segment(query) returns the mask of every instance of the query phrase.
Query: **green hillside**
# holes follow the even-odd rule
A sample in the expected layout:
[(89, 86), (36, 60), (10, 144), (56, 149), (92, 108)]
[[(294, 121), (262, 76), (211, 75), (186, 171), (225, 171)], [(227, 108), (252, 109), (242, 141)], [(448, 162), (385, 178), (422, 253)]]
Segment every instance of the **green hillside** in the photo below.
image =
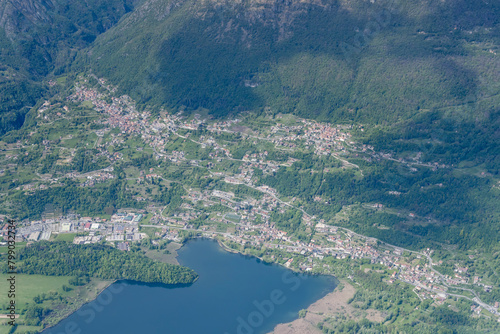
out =
[(476, 165), (485, 165), (489, 172), (498, 174), (500, 148), (495, 143), (499, 140), (500, 70), (499, 44), (500, 40), (500, 6), (495, 2), (429, 1), (424, 4), (404, 1), (305, 1), (225, 2), (161, 1), (153, 0), (144, 4), (114, 27), (97, 38), (88, 51), (79, 57), (77, 69), (86, 68), (118, 85), (122, 93), (130, 95), (142, 104), (164, 106), (174, 112), (207, 109), (214, 117), (224, 117), (248, 110), (259, 114), (267, 106), (272, 113), (294, 113), (302, 117), (337, 123), (358, 123), (377, 126), (364, 133), (366, 142), (381, 150), (424, 152), (425, 159), (436, 159), (443, 163), (458, 164), (462, 161), (471, 161)]
[(19, 128), (24, 123), (24, 116), (43, 94), (50, 94), (46, 80), (67, 71), (67, 67), (74, 59), (78, 50), (90, 45), (98, 35), (104, 32), (116, 23), (125, 14), (133, 10), (136, 0), (97, 0), (69, 2), (60, 0), (46, 1), (35, 0), (26, 2), (20, 1), (16, 2), (0, 0), (0, 9), (2, 17), (0, 27), (0, 135), (10, 130)]
[[(450, 1), (430, 1), (426, 4), (390, 1), (372, 3), (364, 1), (282, 2), (275, 1), (234, 3), (179, 1), (149, 1), (110, 30), (99, 37), (88, 52), (87, 65), (101, 76), (108, 77), (124, 91), (145, 102), (190, 109), (207, 108), (214, 116), (223, 116), (238, 110), (258, 109), (269, 105), (274, 112), (294, 112), (303, 116), (338, 122), (353, 121), (380, 123), (409, 119), (427, 109), (437, 109), (465, 105), (465, 116), (484, 118), (483, 112), (492, 105), (499, 90), (497, 79), (500, 67), (499, 58), (494, 53), (500, 40), (498, 4), (480, 2)], [(486, 105), (478, 102), (490, 98)]]
[[(54, 242), (38, 242), (19, 251), (19, 275), (78, 276), (72, 288), (55, 291), (51, 296), (80, 295), (80, 278), (97, 287), (105, 280), (125, 279), (153, 283), (192, 283), (197, 277), (191, 269), (144, 260), (143, 252), (173, 256), (166, 247), (170, 240), (181, 242), (198, 235), (217, 237), (233, 250), (302, 271), (331, 274), (357, 283), (348, 307), (364, 317), (370, 308), (381, 312), (380, 327), (368, 320), (324, 315), (318, 326), (325, 333), (379, 331), (383, 332), (442, 333), (494, 332), (498, 326), (496, 314), (500, 300), (500, 47), (500, 1), (485, 0), (369, 0), (88, 0), (83, 2), (58, 0), (0, 1), (0, 216), (32, 226), (74, 214), (96, 218), (104, 225), (96, 232), (75, 223), (71, 234), (59, 235)], [(140, 243), (131, 242), (128, 253), (103, 245), (72, 245), (58, 240), (90, 233), (104, 239), (116, 232), (113, 212), (140, 212), (142, 227), (129, 233), (144, 232), (150, 237)], [(42, 312), (52, 301), (32, 309)], [(29, 299), (40, 301), (38, 290)], [(33, 318), (38, 327), (42, 316)]]

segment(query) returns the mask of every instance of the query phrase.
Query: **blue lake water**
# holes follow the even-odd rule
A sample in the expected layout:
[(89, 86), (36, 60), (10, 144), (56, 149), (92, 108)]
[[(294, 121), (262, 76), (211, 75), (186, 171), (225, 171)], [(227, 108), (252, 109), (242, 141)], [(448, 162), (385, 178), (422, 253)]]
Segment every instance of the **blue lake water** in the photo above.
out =
[(173, 287), (122, 282), (117, 282), (104, 291), (96, 300), (86, 305), (56, 326), (43, 332), (45, 334), (111, 334), (118, 333), (207, 334), (258, 334), (270, 332), (277, 324), (294, 320), (298, 317), (298, 311), (307, 307), (333, 290), (337, 283), (333, 277), (300, 275), (278, 266), (266, 264), (255, 258), (226, 252), (214, 241), (203, 239), (197, 239), (189, 242), (178, 251), (180, 263), (193, 269), (199, 274), (199, 279), (192, 285), (180, 287)]

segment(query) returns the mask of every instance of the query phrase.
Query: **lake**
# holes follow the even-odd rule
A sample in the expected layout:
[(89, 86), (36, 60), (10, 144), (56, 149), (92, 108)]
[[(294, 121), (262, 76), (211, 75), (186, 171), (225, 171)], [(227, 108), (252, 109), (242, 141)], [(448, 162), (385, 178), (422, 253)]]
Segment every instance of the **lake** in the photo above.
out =
[(297, 274), (280, 266), (266, 264), (255, 258), (226, 252), (214, 241), (206, 239), (197, 239), (189, 242), (178, 251), (178, 260), (182, 265), (192, 268), (199, 274), (199, 278), (193, 285), (176, 287), (128, 282), (117, 282), (104, 291), (96, 300), (87, 304), (57, 325), (43, 332), (45, 334), (104, 334), (127, 333), (197, 334), (258, 334), (270, 332), (277, 324), (292, 321), (298, 317), (298, 311), (307, 307), (333, 290), (336, 285), (336, 279), (328, 276), (313, 276)]

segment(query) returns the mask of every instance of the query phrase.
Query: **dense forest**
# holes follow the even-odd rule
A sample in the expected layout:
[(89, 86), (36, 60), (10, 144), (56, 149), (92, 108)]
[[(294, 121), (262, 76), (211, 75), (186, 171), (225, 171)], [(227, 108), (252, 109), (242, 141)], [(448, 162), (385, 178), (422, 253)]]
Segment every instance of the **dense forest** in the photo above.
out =
[(104, 32), (117, 23), (122, 16), (133, 10), (137, 0), (93, 0), (82, 2), (69, 2), (60, 0), (46, 1), (36, 0), (28, 2), (13, 2), (6, 0), (0, 0), (0, 9), (4, 15), (0, 25), (0, 94), (0, 135), (10, 130), (19, 128), (23, 125), (25, 115), (38, 99), (50, 93), (50, 88), (46, 81), (52, 76), (68, 72), (78, 50), (82, 49), (90, 45), (98, 35)]
[[(410, 118), (425, 109), (437, 109), (477, 101), (493, 84), (486, 82), (483, 88), (479, 83), (493, 74), (485, 65), (499, 61), (481, 49), (473, 51), (468, 46), (475, 44), (498, 42), (500, 37), (498, 29), (499, 19), (494, 14), (499, 5), (461, 1), (449, 2), (430, 1), (426, 11), (420, 3), (395, 4), (390, 1), (371, 2), (355, 1), (348, 6), (330, 0), (319, 6), (308, 1), (283, 3), (268, 1), (258, 5), (254, 1), (216, 6), (210, 3), (193, 5), (188, 1), (181, 1), (173, 8), (161, 1), (152, 1), (120, 22), (115, 28), (98, 37), (92, 45), (92, 54), (79, 57), (79, 62), (93, 68), (99, 75), (109, 78), (125, 92), (141, 102), (191, 109), (206, 108), (214, 115), (221, 117), (239, 110), (249, 110), (270, 106), (274, 112), (293, 112), (305, 117), (333, 121), (384, 122)], [(359, 29), (376, 25), (378, 30), (365, 37)], [(344, 45), (349, 45), (357, 51), (346, 54)], [(467, 32), (477, 26), (484, 28), (471, 35)], [(132, 50), (148, 50), (143, 55)], [(168, 13), (159, 18), (157, 12)]]
[(105, 157), (101, 156), (96, 158), (98, 151), (94, 149), (90, 150), (79, 149), (75, 154), (72, 161), (72, 168), (78, 172), (86, 173), (92, 171), (101, 169), (109, 166), (109, 164)]
[[(345, 227), (354, 228), (357, 232), (375, 237), (392, 244), (417, 249), (422, 246), (424, 241), (430, 240), (458, 245), (465, 248), (474, 247), (494, 247), (500, 240), (492, 224), (496, 217), (490, 214), (486, 215), (500, 196), (489, 179), (468, 175), (457, 175), (453, 170), (445, 169), (433, 171), (428, 168), (421, 168), (412, 172), (401, 171), (400, 165), (390, 161), (381, 161), (376, 164), (368, 164), (362, 160), (357, 161), (363, 168), (365, 174), (362, 178), (356, 170), (350, 169), (327, 173), (311, 173), (310, 170), (324, 170), (324, 160), (308, 157), (305, 161), (296, 162), (290, 167), (282, 167), (273, 175), (261, 177), (261, 182), (274, 188), (281, 194), (298, 197), (305, 201), (308, 212), (329, 220), (345, 206), (363, 203), (381, 203), (390, 208), (400, 210), (407, 214), (411, 213), (426, 219), (418, 224), (401, 224), (405, 219), (398, 215), (374, 214), (360, 209), (351, 216)], [(314, 196), (320, 196), (327, 201), (328, 205), (320, 205), (312, 200)], [(389, 226), (391, 230), (383, 230), (373, 227), (373, 224)], [(434, 220), (439, 220), (441, 224), (429, 223)], [(285, 224), (284, 228), (292, 226)], [(283, 221), (277, 217), (277, 221)]]
[(162, 263), (154, 261), (137, 253), (131, 252), (126, 253), (111, 247), (99, 244), (77, 245), (64, 242), (39, 242), (19, 250), (19, 258), (18, 273), (31, 274), (37, 274), (53, 276), (89, 276), (103, 279), (130, 280), (148, 283), (179, 284), (188, 284), (194, 282), (197, 277), (196, 273), (190, 269), (181, 266)]

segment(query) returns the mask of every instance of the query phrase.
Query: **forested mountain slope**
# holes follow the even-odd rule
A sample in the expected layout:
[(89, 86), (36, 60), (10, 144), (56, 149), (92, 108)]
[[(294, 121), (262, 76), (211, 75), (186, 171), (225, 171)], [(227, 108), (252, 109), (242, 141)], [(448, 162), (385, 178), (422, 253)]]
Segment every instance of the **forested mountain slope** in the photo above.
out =
[(468, 160), (480, 164), (486, 163), (491, 172), (498, 172), (498, 146), (494, 143), (499, 140), (500, 70), (500, 6), (497, 2), (469, 1), (464, 0), (412, 2), (399, 0), (383, 1), (233, 1), (149, 0), (111, 29), (97, 38), (88, 51), (82, 53), (76, 68), (86, 68), (118, 85), (120, 89), (142, 103), (170, 107), (171, 111), (205, 109), (218, 118), (246, 110), (259, 111), (268, 106), (273, 113), (288, 112), (323, 121), (348, 123), (353, 122), (379, 126), (366, 132), (366, 141), (381, 149), (398, 150), (414, 149), (422, 151), (415, 142), (427, 141), (430, 146), (439, 143), (439, 149), (425, 149), (452, 163)]
[(125, 14), (134, 8), (136, 0), (99, 0), (77, 1), (53, 0), (0, 0), (0, 134), (19, 127), (24, 123), (24, 115), (47, 90), (48, 86), (42, 82), (50, 74), (59, 74), (66, 71), (66, 66), (72, 62), (78, 50), (89, 45), (95, 40), (96, 36), (104, 32), (112, 26)]
[(496, 54), (500, 35), (499, 28), (500, 8), (498, 3), (466, 0), (413, 2), (403, 1), (231, 1), (149, 0), (115, 27), (98, 38), (88, 53), (87, 65), (101, 76), (109, 77), (125, 91), (144, 102), (162, 104), (172, 107), (207, 108), (215, 115), (224, 116), (231, 112), (270, 106), (277, 112), (296, 112), (303, 116), (332, 121), (392, 122), (413, 117), (426, 109), (436, 109), (462, 105), (477, 118), (484, 119), (489, 107), (484, 105), (472, 107), (468, 105), (498, 93), (499, 58)]

